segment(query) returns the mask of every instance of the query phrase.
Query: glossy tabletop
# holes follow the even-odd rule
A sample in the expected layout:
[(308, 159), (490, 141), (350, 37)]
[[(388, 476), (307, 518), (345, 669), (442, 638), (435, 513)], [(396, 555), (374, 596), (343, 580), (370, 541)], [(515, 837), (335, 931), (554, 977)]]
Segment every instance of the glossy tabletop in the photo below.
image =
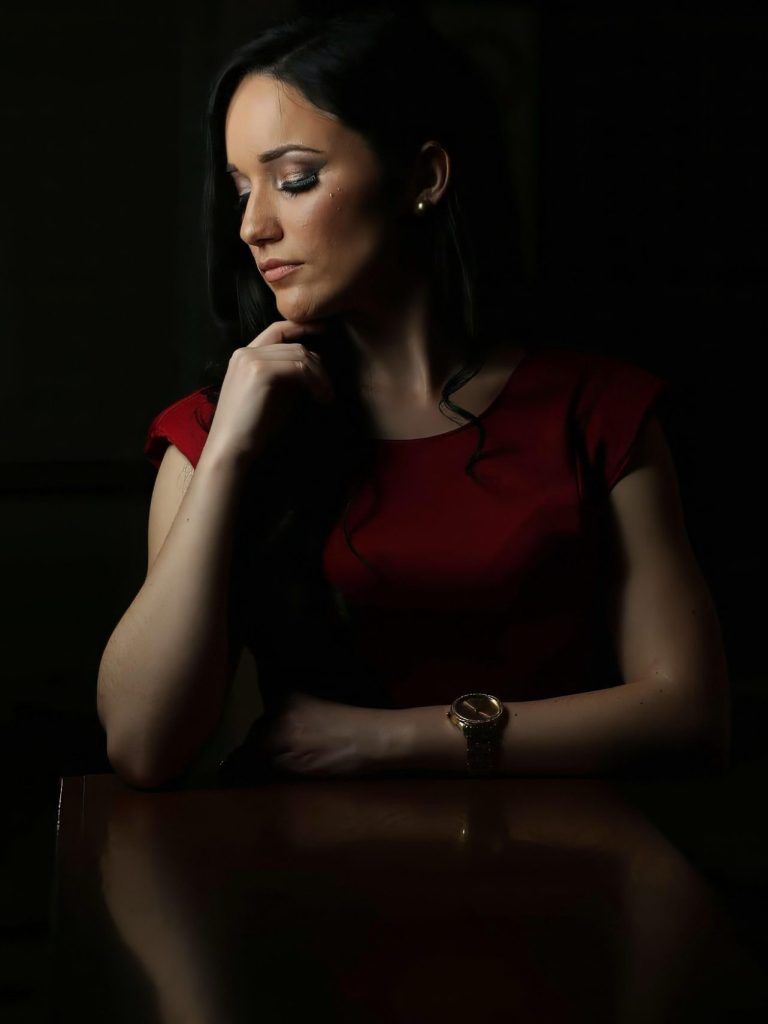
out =
[(737, 778), (622, 783), (590, 778), (284, 778), (247, 786), (149, 792), (133, 791), (111, 774), (63, 778), (59, 813), (50, 1014), (53, 1021), (146, 1022), (338, 1022), (421, 1024), (428, 1022), (607, 1022), (768, 1021), (765, 949), (734, 908), (765, 892), (766, 866), (758, 834), (749, 831), (757, 809)]

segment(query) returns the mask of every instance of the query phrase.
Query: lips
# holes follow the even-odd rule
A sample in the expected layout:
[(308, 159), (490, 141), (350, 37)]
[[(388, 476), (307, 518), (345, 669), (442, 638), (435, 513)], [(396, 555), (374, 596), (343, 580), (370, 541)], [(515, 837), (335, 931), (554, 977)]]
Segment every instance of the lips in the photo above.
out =
[(275, 262), (270, 268), (267, 264), (265, 269), (260, 268), (264, 277), (268, 281), (273, 281), (278, 280), (297, 269), (303, 264), (299, 263), (292, 264)]

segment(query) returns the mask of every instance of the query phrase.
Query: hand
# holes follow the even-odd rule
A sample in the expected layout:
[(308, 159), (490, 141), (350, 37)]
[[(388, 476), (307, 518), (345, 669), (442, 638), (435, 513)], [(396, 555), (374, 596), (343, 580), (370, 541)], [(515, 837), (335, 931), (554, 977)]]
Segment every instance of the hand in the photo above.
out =
[(266, 724), (256, 745), (274, 767), (295, 774), (320, 776), (365, 774), (382, 770), (395, 739), (396, 713), (391, 710), (361, 707), (338, 703), (299, 691), (292, 691), (276, 718)]
[(291, 414), (295, 400), (302, 389), (307, 389), (321, 404), (330, 404), (334, 399), (332, 384), (319, 355), (303, 343), (309, 337), (325, 331), (327, 325), (322, 321), (300, 322), (284, 320), (273, 322), (246, 346), (236, 348), (230, 358), (205, 446), (206, 450), (222, 452), (238, 460), (250, 461), (263, 450), (269, 439)]

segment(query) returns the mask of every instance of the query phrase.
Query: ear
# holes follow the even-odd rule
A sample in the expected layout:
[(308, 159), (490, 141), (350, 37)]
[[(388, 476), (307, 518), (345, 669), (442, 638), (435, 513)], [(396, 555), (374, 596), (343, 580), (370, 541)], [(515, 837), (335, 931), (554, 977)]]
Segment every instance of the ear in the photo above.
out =
[(422, 201), (430, 205), (436, 205), (441, 199), (449, 185), (451, 170), (451, 162), (449, 154), (443, 146), (437, 140), (430, 140), (423, 144), (417, 159), (413, 174), (412, 204), (414, 208), (418, 202)]

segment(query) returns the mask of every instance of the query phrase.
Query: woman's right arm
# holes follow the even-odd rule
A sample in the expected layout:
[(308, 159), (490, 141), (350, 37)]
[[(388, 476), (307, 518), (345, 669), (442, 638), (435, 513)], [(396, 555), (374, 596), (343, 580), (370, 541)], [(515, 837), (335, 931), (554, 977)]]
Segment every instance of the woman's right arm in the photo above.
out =
[(97, 710), (107, 736), (107, 756), (118, 774), (131, 784), (145, 787), (160, 786), (186, 772), (216, 727), (240, 653), (230, 649), (229, 597), (233, 547), (243, 486), (252, 463), (291, 408), (290, 396), (307, 387), (321, 401), (331, 401), (334, 394), (318, 356), (298, 341), (305, 334), (324, 329), (322, 324), (276, 321), (247, 346), (235, 350), (223, 382), (210, 432), (195, 469), (173, 444), (166, 450), (155, 483), (149, 515), (148, 572), (142, 587), (112, 633), (101, 658), (97, 688)]
[(160, 785), (183, 772), (216, 727), (239, 650), (230, 650), (227, 613), (232, 550), (243, 472), (236, 460), (203, 448), (196, 470), (174, 445), (167, 448), (155, 482), (149, 514), (148, 571), (142, 587), (113, 632), (102, 655), (98, 677), (97, 702), (99, 717), (106, 731), (109, 759), (117, 773), (138, 787)]

